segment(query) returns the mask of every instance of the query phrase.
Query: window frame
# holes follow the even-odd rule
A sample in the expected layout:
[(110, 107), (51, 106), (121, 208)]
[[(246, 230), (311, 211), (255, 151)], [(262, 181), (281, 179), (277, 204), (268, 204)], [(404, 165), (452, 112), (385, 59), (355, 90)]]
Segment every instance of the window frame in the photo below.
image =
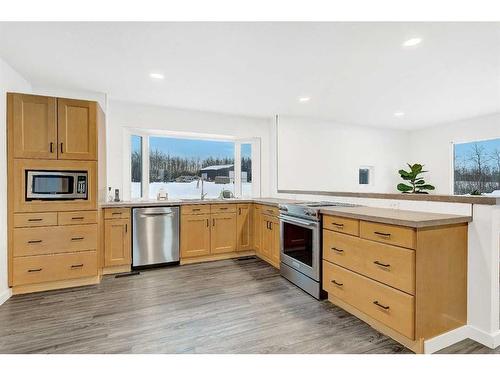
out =
[(233, 142), (235, 147), (234, 160), (234, 191), (235, 197), (242, 197), (241, 168), (241, 144), (251, 144), (252, 156), (252, 192), (251, 197), (261, 197), (261, 139), (257, 137), (242, 138), (231, 136), (203, 134), (195, 133), (177, 132), (158, 130), (130, 129), (124, 129), (123, 147), (124, 151), (123, 176), (123, 199), (131, 200), (131, 155), (132, 151), (131, 142), (131, 136), (137, 136), (142, 137), (142, 195), (141, 200), (150, 200), (155, 198), (149, 198), (149, 187), (150, 183), (149, 178), (149, 137), (162, 137), (188, 139), (210, 141), (224, 141)]

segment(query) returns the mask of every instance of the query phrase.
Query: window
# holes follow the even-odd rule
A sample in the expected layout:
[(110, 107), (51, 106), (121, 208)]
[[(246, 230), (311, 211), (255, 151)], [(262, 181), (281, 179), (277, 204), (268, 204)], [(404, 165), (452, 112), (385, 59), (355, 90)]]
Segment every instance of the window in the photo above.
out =
[(142, 136), (132, 135), (131, 138), (131, 198), (134, 199), (141, 198), (142, 196)]
[(243, 143), (245, 144), (241, 144), (241, 197), (252, 197), (252, 145), (247, 143)]
[(500, 138), (488, 140), (464, 143), (458, 143), (453, 145), (454, 161), (454, 185), (453, 183), (454, 194), (485, 194), (500, 195)]
[(359, 185), (371, 185), (372, 183), (373, 167), (366, 166), (362, 166), (360, 167), (359, 168), (358, 177), (358, 181)]
[[(130, 195), (131, 199), (156, 199), (158, 192), (162, 189), (167, 192), (170, 199), (201, 198), (202, 188), (206, 198), (219, 198), (224, 192), (224, 196), (250, 197), (259, 193), (258, 188), (253, 186), (255, 170), (252, 164), (252, 152), (259, 148), (258, 140), (254, 139), (244, 142), (237, 140), (222, 140), (185, 138), (173, 136), (139, 135), (131, 134), (131, 186)], [(148, 180), (142, 183), (142, 176)]]

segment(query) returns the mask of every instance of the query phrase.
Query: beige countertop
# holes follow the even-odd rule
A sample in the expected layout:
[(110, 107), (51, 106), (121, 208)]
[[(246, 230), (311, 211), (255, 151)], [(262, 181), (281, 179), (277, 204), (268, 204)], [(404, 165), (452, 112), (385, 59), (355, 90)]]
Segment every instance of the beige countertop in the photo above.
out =
[[(471, 222), (472, 216), (464, 216), (413, 211), (363, 206), (349, 207), (342, 207), (328, 207), (320, 208), (320, 213), (383, 223), (419, 228)], [(108, 202), (104, 202), (100, 204), (100, 208), (127, 207), (177, 206), (185, 205), (202, 204), (237, 203), (256, 203), (273, 206), (286, 203), (297, 203), (302, 202), (297, 200), (274, 198), (264, 198), (244, 199), (232, 198), (234, 199), (178, 200), (159, 201), (155, 200)]]
[(472, 221), (472, 216), (465, 216), (412, 211), (373, 207), (360, 206), (356, 207), (329, 207), (321, 208), (320, 212), (324, 214), (384, 223), (411, 227), (416, 228), (420, 228), (462, 223), (467, 223)]
[(300, 202), (295, 200), (275, 198), (258, 198), (248, 199), (233, 198), (229, 199), (206, 199), (202, 200), (200, 199), (168, 200), (164, 201), (152, 200), (137, 200), (131, 201), (109, 202), (101, 202), (99, 205), (100, 208), (132, 207), (142, 207), (165, 206), (178, 206), (182, 205), (205, 204), (237, 203), (258, 203), (268, 205), (277, 206), (283, 203), (295, 203)]

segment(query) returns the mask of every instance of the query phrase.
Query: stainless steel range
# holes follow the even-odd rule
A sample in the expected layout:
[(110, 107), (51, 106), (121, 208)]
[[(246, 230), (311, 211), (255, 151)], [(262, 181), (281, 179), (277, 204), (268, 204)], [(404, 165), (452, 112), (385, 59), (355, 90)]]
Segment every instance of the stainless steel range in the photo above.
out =
[(294, 204), (283, 204), (279, 206), (280, 214), (281, 261), (280, 268), (281, 275), (307, 292), (316, 298), (321, 299), (321, 216), (319, 212), (321, 208), (332, 206), (336, 206), (351, 207), (356, 205), (345, 203), (324, 201), (322, 202), (306, 202)]

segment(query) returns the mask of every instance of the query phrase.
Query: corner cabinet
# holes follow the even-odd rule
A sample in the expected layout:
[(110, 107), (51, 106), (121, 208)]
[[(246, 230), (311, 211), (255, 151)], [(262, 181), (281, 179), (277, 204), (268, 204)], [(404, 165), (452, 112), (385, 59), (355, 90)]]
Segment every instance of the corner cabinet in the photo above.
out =
[[(123, 266), (126, 268), (130, 267), (131, 263), (131, 234), (130, 209), (118, 208), (120, 209), (104, 209), (104, 267), (112, 267)], [(108, 274), (113, 272), (104, 272)]]
[(96, 102), (24, 94), (8, 93), (9, 100), (12, 100), (12, 112), (13, 146), (14, 158), (77, 160), (97, 160), (97, 118), (98, 106)]

